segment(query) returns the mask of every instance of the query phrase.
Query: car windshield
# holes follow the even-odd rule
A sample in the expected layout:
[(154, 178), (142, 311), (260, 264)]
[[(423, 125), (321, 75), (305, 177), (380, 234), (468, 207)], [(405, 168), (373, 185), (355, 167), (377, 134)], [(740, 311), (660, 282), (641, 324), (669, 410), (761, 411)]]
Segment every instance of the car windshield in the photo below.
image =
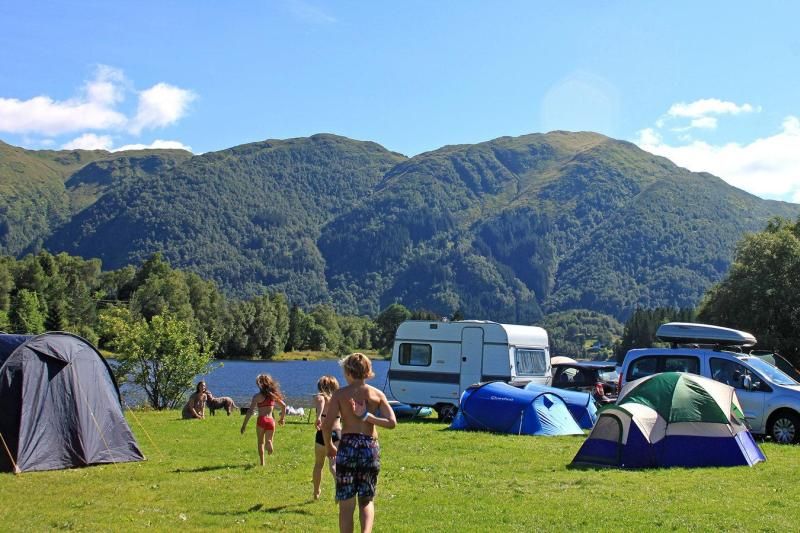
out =
[(774, 366), (756, 357), (743, 357), (742, 360), (747, 362), (751, 367), (770, 381), (778, 385), (796, 385), (799, 383)]

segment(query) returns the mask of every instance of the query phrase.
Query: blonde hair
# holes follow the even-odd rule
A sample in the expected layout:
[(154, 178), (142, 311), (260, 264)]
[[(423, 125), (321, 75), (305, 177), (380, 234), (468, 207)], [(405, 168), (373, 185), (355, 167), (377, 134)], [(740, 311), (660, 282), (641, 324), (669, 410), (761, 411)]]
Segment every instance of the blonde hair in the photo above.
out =
[(345, 373), (352, 377), (354, 379), (365, 380), (374, 377), (371, 362), (368, 357), (361, 353), (353, 353), (344, 358), (340, 363)]
[(275, 399), (283, 399), (278, 382), (272, 378), (269, 374), (259, 374), (256, 380), (256, 383), (261, 393), (268, 399), (270, 398)]
[(319, 392), (327, 398), (330, 398), (335, 391), (339, 388), (339, 384), (337, 379), (333, 376), (328, 375), (324, 375), (318, 380), (317, 387)]

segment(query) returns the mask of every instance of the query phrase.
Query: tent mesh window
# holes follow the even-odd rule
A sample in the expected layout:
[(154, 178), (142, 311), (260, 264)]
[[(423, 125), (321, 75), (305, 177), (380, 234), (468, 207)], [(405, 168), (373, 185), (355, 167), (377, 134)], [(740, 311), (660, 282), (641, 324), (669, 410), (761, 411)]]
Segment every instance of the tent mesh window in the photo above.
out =
[(610, 415), (601, 416), (592, 432), (592, 438), (600, 439), (615, 442), (621, 442), (622, 436), (622, 424), (620, 420), (615, 417)]

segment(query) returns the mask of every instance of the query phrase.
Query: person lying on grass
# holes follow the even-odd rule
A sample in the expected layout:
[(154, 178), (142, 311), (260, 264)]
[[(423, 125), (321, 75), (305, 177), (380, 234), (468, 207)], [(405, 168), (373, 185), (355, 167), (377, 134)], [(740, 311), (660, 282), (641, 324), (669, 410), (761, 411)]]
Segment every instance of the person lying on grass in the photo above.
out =
[[(376, 425), (392, 430), (396, 425), (396, 417), (383, 392), (365, 383), (366, 379), (374, 377), (370, 360), (362, 353), (353, 353), (341, 362), (348, 385), (334, 392), (330, 400), (326, 416), (322, 423), (322, 434), (329, 457), (335, 457), (336, 499), (339, 505), (339, 527), (342, 532), (352, 532), (354, 525), (353, 515), (357, 499), (361, 532), (371, 532), (374, 521), (374, 500), (380, 465), (380, 448), (378, 443)], [(336, 419), (341, 415), (342, 435), (337, 447), (330, 436)]]

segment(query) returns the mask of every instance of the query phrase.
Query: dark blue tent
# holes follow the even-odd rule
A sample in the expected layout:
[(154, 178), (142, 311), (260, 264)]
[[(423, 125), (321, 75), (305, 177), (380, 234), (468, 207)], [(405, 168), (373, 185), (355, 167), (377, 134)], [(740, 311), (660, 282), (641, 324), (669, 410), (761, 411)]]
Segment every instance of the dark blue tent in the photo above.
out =
[(110, 367), (98, 351), (87, 341), (71, 334), (57, 332), (33, 336), (0, 334), (0, 443), (0, 470), (17, 472), (58, 469), (86, 465), (144, 460), (143, 456), (123, 415), (118, 387)]
[(562, 399), (556, 395), (545, 392), (535, 392), (511, 386), (503, 382), (491, 382), (467, 388), (462, 395), (458, 413), (451, 425), (451, 429), (466, 429), (485, 430), (502, 433), (533, 435), (583, 435), (582, 431), (573, 418)]

